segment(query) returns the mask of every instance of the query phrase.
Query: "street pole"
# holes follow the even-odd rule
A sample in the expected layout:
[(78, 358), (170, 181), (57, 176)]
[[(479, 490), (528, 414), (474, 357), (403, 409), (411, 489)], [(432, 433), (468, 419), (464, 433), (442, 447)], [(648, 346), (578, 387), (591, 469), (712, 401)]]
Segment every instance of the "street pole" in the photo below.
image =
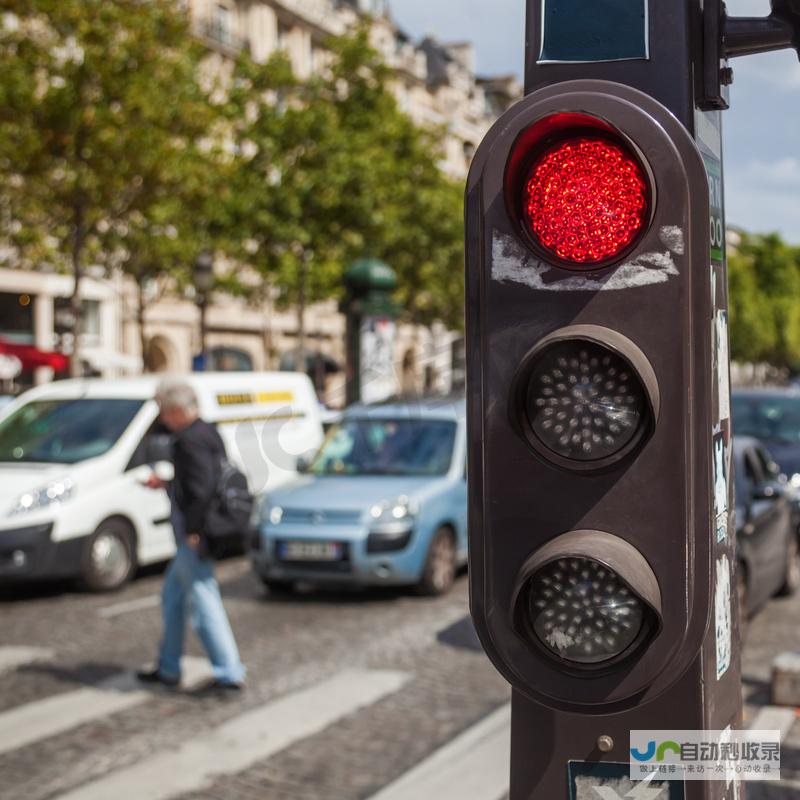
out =
[(207, 310), (210, 294), (214, 284), (214, 264), (213, 255), (207, 251), (202, 251), (197, 257), (194, 264), (192, 276), (196, 294), (196, 302), (199, 310), (200, 354), (203, 371), (207, 371), (209, 367), (209, 355), (207, 347)]
[(731, 422), (721, 116), (732, 75), (724, 58), (800, 42), (800, 0), (774, 0), (769, 20), (728, 20), (720, 0), (627, 0), (528, 0), (524, 99), (506, 112), (477, 149), (466, 193), (466, 332), (468, 369), (470, 604), (475, 627), (488, 656), (512, 687), (511, 800), (741, 800), (739, 774), (693, 780), (681, 765), (644, 783), (634, 731), (652, 732), (654, 766), (656, 741), (671, 743), (694, 731), (719, 753), (742, 725), (737, 557), (731, 467)]
[(200, 332), (200, 350), (204, 372), (208, 369), (209, 365), (208, 361), (207, 338), (207, 310), (208, 300), (207, 296), (203, 291), (198, 298), (198, 303), (200, 318), (199, 322)]

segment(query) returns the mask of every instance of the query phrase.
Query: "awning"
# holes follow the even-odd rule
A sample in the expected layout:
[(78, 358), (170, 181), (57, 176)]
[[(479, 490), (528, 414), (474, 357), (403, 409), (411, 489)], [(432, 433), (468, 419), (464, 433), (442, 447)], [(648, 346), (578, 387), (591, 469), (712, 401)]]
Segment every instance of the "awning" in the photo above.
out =
[(16, 357), (22, 364), (23, 371), (27, 371), (42, 367), (50, 367), (57, 373), (63, 373), (69, 370), (69, 358), (61, 353), (43, 351), (31, 345), (19, 344), (0, 338), (0, 353)]

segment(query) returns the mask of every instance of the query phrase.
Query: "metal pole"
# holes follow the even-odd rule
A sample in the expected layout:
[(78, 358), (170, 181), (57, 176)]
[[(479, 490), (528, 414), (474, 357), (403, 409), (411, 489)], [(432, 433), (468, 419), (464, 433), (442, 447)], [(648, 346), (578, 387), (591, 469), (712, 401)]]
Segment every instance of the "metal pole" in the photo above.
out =
[(200, 349), (202, 358), (203, 370), (208, 372), (209, 366), (207, 347), (207, 324), (206, 320), (207, 304), (207, 295), (201, 292), (198, 303), (200, 315)]

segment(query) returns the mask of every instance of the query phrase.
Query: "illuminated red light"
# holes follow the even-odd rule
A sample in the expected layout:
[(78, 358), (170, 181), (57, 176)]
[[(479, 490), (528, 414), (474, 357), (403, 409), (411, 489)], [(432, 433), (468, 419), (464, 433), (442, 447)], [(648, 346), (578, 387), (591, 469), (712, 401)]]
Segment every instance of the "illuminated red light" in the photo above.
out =
[(608, 139), (582, 136), (562, 141), (548, 149), (537, 158), (530, 169), (524, 185), (523, 214), (532, 234), (539, 244), (565, 262), (589, 265), (601, 263), (618, 255), (628, 248), (644, 227), (648, 211), (647, 183), (641, 166), (626, 150)]

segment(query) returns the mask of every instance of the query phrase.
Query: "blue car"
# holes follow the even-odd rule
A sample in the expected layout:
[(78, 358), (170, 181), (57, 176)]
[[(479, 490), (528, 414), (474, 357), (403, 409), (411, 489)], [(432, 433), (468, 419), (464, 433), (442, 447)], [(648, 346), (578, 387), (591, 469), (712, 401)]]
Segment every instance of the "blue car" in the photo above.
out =
[(255, 512), (251, 558), (255, 572), (272, 592), (291, 590), (296, 582), (363, 586), (412, 585), (423, 595), (441, 595), (451, 588), (457, 571), (467, 560), (466, 432), (464, 400), (436, 401), (351, 407), (330, 430), (322, 446), (298, 479), (260, 499)]

